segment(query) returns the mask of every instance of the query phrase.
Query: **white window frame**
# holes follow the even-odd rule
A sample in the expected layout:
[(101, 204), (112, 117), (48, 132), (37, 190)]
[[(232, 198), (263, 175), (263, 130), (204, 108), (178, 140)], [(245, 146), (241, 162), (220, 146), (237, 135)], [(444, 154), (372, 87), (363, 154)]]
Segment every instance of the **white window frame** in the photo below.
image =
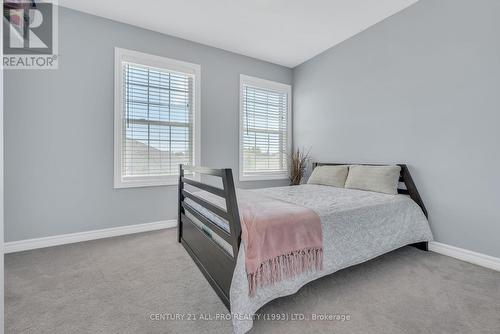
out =
[(165, 186), (178, 184), (178, 176), (146, 176), (128, 177), (124, 178), (122, 174), (122, 139), (123, 91), (122, 87), (123, 83), (122, 62), (130, 62), (145, 66), (157, 68), (173, 72), (177, 72), (194, 75), (194, 99), (193, 122), (193, 164), (197, 165), (201, 160), (200, 143), (201, 135), (200, 130), (201, 100), (201, 65), (144, 53), (115, 47), (114, 103), (114, 188), (142, 187), (151, 186)]
[(244, 91), (244, 86), (252, 86), (258, 88), (271, 90), (287, 94), (287, 150), (286, 154), (290, 154), (292, 150), (292, 86), (286, 84), (263, 79), (241, 74), (240, 77), (240, 88), (239, 125), (239, 181), (246, 181), (269, 180), (274, 180), (289, 179), (289, 168), (287, 163), (285, 172), (274, 173), (272, 172), (264, 172), (252, 175), (244, 175), (243, 166), (244, 140), (243, 142), (244, 124), (244, 113), (243, 109)]

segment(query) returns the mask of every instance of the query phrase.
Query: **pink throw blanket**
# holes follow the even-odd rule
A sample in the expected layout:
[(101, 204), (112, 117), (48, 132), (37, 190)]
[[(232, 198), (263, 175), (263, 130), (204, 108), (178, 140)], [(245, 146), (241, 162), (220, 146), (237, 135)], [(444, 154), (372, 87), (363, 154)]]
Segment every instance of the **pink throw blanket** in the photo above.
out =
[(320, 218), (314, 211), (304, 207), (276, 199), (241, 190), (238, 194), (238, 202), (241, 220), (242, 238), (244, 244), (246, 257), (245, 262), (250, 296), (254, 296), (257, 288), (261, 286), (265, 286), (310, 271), (322, 269), (323, 252), (322, 233)]

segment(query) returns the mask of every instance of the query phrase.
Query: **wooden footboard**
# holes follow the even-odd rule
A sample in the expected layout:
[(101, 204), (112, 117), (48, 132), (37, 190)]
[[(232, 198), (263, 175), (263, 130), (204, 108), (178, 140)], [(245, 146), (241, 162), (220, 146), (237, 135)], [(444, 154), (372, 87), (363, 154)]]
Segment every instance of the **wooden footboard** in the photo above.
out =
[[(234, 183), (231, 169), (217, 169), (180, 165), (179, 182), (178, 227), (178, 241), (182, 244), (228, 309), (230, 308), (229, 297), (230, 287), (241, 240), (241, 230)], [(229, 228), (229, 232), (222, 228), (193, 208), (184, 201), (188, 198), (210, 212), (227, 221)], [(232, 246), (232, 255), (223, 249), (214, 239), (201, 229), (187, 216), (186, 212), (193, 216), (224, 240)], [(194, 189), (206, 191), (225, 199), (225, 210), (197, 196), (194, 191), (189, 191), (186, 186)], [(219, 188), (185, 176), (189, 175), (209, 175), (221, 178), (223, 187)]]

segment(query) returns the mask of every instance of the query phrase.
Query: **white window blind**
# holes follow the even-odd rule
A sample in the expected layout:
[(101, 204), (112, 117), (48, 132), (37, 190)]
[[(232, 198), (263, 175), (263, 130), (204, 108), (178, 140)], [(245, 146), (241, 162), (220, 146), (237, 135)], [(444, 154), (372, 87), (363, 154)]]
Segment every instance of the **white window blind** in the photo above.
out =
[(195, 107), (195, 74), (149, 65), (147, 59), (141, 63), (134, 61), (125, 61), (121, 59), (120, 63), (121, 79), (121, 101), (119, 109), (120, 146), (119, 151), (120, 158), (119, 182), (121, 186), (131, 186), (172, 184), (176, 182), (179, 171), (179, 164), (193, 164), (195, 155), (195, 135), (194, 131)]
[(244, 76), (241, 82), (241, 113), (240, 156), (240, 179), (245, 180), (258, 179), (287, 178), (287, 155), (290, 146), (289, 129), (289, 108), (290, 86), (279, 84)]

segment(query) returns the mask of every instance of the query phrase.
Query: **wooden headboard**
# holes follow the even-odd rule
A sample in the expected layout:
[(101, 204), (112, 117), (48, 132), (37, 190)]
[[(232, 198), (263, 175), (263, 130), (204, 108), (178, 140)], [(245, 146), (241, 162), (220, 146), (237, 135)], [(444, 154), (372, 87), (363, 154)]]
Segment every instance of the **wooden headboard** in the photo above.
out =
[[(404, 194), (409, 195), (421, 208), (425, 216), (428, 217), (428, 214), (424, 204), (420, 196), (417, 188), (413, 181), (413, 180), (406, 164), (396, 164), (401, 167), (401, 171), (399, 180), (400, 184), (403, 183), (405, 184), (405, 188), (401, 188), (401, 186), (398, 186), (398, 194)], [(333, 163), (313, 162), (313, 170), (317, 166), (330, 165), (334, 166), (339, 165), (355, 165), (378, 166), (384, 166), (379, 164), (367, 164), (345, 163)]]

